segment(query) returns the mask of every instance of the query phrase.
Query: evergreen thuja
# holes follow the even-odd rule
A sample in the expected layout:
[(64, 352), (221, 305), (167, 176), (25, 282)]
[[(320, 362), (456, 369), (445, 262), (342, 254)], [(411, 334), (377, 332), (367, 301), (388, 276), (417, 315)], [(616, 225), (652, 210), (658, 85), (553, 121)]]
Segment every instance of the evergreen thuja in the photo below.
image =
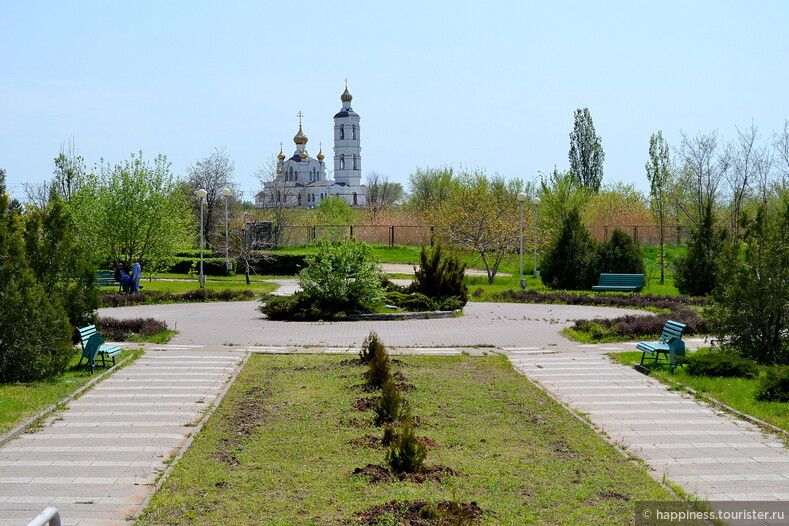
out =
[(413, 425), (410, 419), (403, 422), (401, 426), (393, 431), (393, 436), (386, 452), (385, 460), (390, 469), (394, 473), (419, 473), (423, 471), (424, 461), (427, 455), (427, 449), (425, 445), (418, 440), (414, 432)]
[(376, 332), (372, 331), (365, 339), (360, 350), (359, 355), (360, 361), (365, 364), (369, 364), (371, 360), (378, 358), (386, 354), (386, 351), (384, 346)]

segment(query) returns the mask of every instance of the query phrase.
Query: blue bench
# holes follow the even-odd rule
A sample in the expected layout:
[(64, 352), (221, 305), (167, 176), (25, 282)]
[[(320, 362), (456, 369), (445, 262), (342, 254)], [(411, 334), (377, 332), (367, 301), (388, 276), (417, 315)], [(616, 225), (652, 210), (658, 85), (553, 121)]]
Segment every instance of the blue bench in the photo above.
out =
[(100, 356), (103, 367), (107, 368), (107, 361), (111, 358), (112, 366), (116, 365), (115, 356), (121, 354), (122, 348), (116, 345), (106, 344), (104, 340), (97, 331), (95, 325), (90, 325), (79, 329), (80, 335), (80, 341), (83, 351), (82, 356), (77, 366), (81, 365), (83, 360), (87, 360), (86, 365), (90, 366), (92, 370), (95, 370), (96, 358)]
[(628, 274), (606, 273), (601, 273), (599, 279), (598, 285), (593, 286), (592, 289), (596, 291), (629, 291), (634, 292), (643, 288), (644, 282), (644, 274)]
[(642, 366), (646, 355), (654, 356), (654, 364), (660, 363), (660, 358), (662, 354), (665, 359), (663, 363), (669, 364), (672, 371), (678, 365), (682, 365), (677, 359), (677, 357), (685, 357), (685, 344), (681, 338), (687, 325), (669, 319), (664, 326), (658, 342), (641, 342), (637, 344), (636, 348), (642, 351), (641, 364)]
[(115, 271), (97, 271), (96, 276), (93, 283), (95, 287), (118, 287), (118, 291), (121, 292), (121, 283), (115, 280)]

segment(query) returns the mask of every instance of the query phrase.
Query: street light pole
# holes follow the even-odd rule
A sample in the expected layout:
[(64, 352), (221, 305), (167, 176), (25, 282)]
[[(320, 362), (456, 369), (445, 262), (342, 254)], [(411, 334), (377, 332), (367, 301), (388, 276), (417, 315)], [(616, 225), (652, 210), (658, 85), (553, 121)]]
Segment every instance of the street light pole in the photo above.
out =
[(520, 278), (519, 283), (521, 292), (525, 289), (525, 281), (523, 277), (523, 235), (524, 213), (524, 202), (527, 198), (526, 194), (521, 192), (517, 194), (517, 201), (519, 202), (520, 214), (520, 231), (519, 240), (520, 244), (519, 253), (519, 276)]
[(204, 231), (203, 216), (204, 202), (208, 192), (204, 189), (200, 189), (195, 192), (195, 194), (200, 200), (200, 256), (199, 279), (199, 284), (200, 288), (205, 288), (205, 279), (203, 265), (204, 241)]
[(533, 273), (534, 277), (539, 277), (539, 273), (537, 269), (537, 257), (538, 235), (538, 228), (539, 206), (541, 202), (540, 198), (536, 197), (532, 199), (532, 203), (535, 207), (535, 223), (534, 246), (534, 264)]
[(222, 190), (222, 194), (225, 198), (225, 216), (226, 238), (226, 267), (229, 272), (231, 268), (229, 260), (229, 240), (228, 217), (228, 204), (229, 198), (232, 194), (231, 190), (227, 187)]

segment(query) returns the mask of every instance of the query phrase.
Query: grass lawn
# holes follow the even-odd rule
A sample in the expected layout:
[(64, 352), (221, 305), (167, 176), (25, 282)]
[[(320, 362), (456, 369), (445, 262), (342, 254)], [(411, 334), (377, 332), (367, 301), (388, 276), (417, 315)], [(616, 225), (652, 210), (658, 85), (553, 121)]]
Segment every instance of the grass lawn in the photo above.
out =
[[(355, 409), (355, 401), (372, 396), (361, 389), (364, 367), (342, 364), (349, 357), (295, 354), (291, 355), (253, 355), (221, 404), (136, 524), (298, 524), (302, 525), (357, 524), (357, 513), (388, 501), (474, 501), (486, 512), (482, 524), (632, 524), (634, 501), (677, 499), (649, 476), (640, 465), (626, 458), (587, 426), (516, 372), (503, 356), (398, 357), (393, 369), (402, 371), (415, 389), (404, 394), (417, 418), (416, 434), (434, 441), (426, 460), (428, 466), (444, 465), (459, 473), (436, 481), (372, 483), (352, 471), (370, 464), (384, 464), (384, 450), (369, 445), (370, 436), (381, 437), (382, 431), (372, 425), (372, 412)], [(398, 524), (393, 516), (377, 524)]]
[[(198, 279), (186, 276), (178, 278), (173, 275), (168, 275), (164, 274), (165, 279), (144, 280), (140, 282), (144, 292), (177, 293), (182, 293), (192, 291), (199, 289), (199, 284)], [(271, 292), (277, 288), (276, 284), (259, 280), (255, 280), (248, 286), (242, 276), (239, 281), (232, 281), (227, 278), (209, 278), (206, 282), (206, 289), (213, 289), (218, 291), (227, 289), (238, 290), (250, 290), (258, 294)], [(100, 291), (115, 293), (117, 288), (104, 288)], [(252, 297), (251, 300), (256, 300), (256, 297)]]
[[(673, 373), (665, 366), (659, 366), (650, 370), (650, 375), (663, 382), (674, 387), (685, 386), (695, 391), (719, 401), (739, 411), (771, 424), (789, 432), (789, 404), (777, 402), (760, 402), (755, 400), (754, 395), (756, 388), (757, 380), (744, 378), (703, 377), (689, 375), (683, 367), (676, 368)], [(611, 353), (612, 360), (627, 365), (641, 362), (641, 352)]]
[[(8, 432), (28, 419), (37, 415), (42, 411), (72, 394), (105, 370), (98, 366), (92, 375), (90, 368), (84, 365), (77, 367), (81, 354), (81, 350), (76, 350), (68, 369), (60, 376), (52, 379), (35, 382), (0, 384), (0, 435)], [(121, 361), (128, 354), (137, 355), (140, 351), (123, 351), (122, 355), (116, 356), (116, 363)]]

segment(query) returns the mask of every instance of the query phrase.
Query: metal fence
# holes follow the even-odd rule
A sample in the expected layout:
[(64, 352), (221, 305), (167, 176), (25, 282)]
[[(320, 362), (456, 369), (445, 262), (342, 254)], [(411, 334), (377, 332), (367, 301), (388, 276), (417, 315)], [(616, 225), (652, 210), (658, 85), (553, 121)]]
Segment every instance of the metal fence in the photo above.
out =
[[(332, 240), (354, 240), (372, 244), (418, 246), (431, 243), (434, 232), (434, 226), (366, 225), (327, 225), (322, 226), (286, 226), (281, 233), (280, 244), (284, 246), (299, 246), (325, 238)], [(630, 235), (638, 245), (659, 245), (659, 227), (655, 225), (628, 225), (626, 226), (595, 226), (587, 228), (592, 238), (599, 242), (608, 240), (616, 228)], [(681, 245), (689, 239), (688, 227), (678, 225), (664, 226), (665, 244)]]

